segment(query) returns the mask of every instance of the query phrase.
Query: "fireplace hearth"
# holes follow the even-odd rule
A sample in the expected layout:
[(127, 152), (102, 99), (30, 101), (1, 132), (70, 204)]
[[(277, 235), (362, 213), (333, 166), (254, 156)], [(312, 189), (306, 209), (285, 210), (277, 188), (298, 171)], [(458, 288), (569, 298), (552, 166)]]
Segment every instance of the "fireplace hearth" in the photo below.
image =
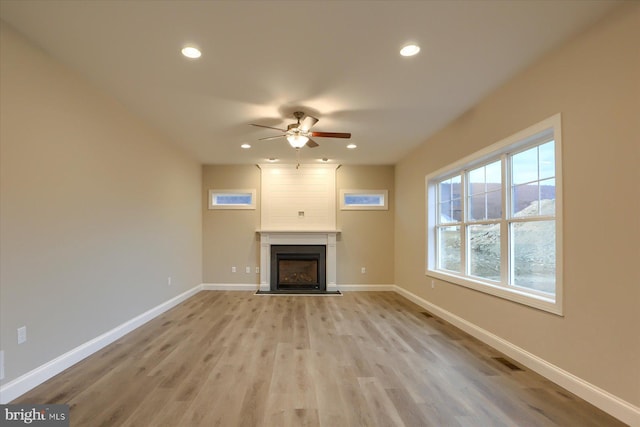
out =
[(301, 293), (305, 292), (314, 293), (326, 291), (326, 245), (271, 245), (271, 263), (270, 292), (292, 292)]

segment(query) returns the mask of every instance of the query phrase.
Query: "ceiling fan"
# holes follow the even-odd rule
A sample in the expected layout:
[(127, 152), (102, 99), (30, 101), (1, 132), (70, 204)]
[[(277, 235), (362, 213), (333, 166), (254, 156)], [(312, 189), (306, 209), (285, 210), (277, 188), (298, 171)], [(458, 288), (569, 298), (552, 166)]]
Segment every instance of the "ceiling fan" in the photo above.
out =
[(297, 150), (305, 146), (312, 148), (316, 148), (319, 144), (310, 137), (348, 138), (352, 137), (350, 133), (328, 132), (313, 132), (310, 130), (319, 120), (300, 111), (295, 111), (293, 116), (297, 119), (297, 123), (293, 123), (288, 125), (287, 129), (283, 129), (257, 124), (250, 124), (253, 126), (277, 130), (284, 134), (270, 137), (261, 138), (258, 140), (268, 140), (282, 137), (286, 137), (291, 146)]

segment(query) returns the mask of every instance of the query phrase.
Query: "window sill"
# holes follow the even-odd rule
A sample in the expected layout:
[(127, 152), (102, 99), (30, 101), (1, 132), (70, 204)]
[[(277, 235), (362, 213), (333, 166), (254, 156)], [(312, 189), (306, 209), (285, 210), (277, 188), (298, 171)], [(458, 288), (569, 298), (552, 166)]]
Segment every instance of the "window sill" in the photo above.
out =
[(560, 316), (563, 316), (562, 304), (559, 298), (548, 298), (541, 296), (530, 294), (515, 288), (507, 288), (500, 285), (496, 285), (450, 274), (441, 271), (427, 270), (426, 275), (446, 282), (461, 286), (501, 298), (544, 311)]

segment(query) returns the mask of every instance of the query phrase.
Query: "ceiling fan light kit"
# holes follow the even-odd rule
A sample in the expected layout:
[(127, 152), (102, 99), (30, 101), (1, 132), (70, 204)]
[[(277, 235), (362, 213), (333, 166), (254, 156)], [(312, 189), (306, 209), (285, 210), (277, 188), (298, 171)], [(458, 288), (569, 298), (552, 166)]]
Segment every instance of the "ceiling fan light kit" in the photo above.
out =
[(298, 122), (287, 125), (287, 130), (269, 126), (257, 124), (250, 124), (253, 126), (277, 130), (284, 133), (277, 136), (262, 138), (259, 140), (268, 140), (281, 137), (285, 137), (291, 146), (297, 150), (305, 146), (312, 148), (316, 148), (319, 144), (310, 137), (348, 138), (352, 137), (350, 133), (330, 132), (311, 132), (310, 129), (318, 122), (317, 118), (307, 115), (299, 110), (293, 113)]
[(297, 134), (286, 136), (289, 143), (292, 147), (297, 149), (301, 148), (306, 145), (309, 140), (309, 138), (303, 135)]

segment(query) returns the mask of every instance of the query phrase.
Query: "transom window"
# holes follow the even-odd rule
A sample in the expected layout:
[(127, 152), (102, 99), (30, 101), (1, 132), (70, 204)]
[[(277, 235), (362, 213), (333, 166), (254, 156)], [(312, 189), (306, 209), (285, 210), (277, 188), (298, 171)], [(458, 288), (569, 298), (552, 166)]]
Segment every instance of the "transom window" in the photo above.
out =
[(560, 157), (561, 149), (560, 118), (559, 114), (434, 173), (427, 177), (427, 274), (440, 279), (556, 313), (561, 314), (562, 279), (561, 272), (561, 214)]
[(209, 209), (255, 209), (256, 189), (247, 189), (245, 190), (209, 190)]
[(388, 210), (388, 190), (340, 190), (340, 210)]

